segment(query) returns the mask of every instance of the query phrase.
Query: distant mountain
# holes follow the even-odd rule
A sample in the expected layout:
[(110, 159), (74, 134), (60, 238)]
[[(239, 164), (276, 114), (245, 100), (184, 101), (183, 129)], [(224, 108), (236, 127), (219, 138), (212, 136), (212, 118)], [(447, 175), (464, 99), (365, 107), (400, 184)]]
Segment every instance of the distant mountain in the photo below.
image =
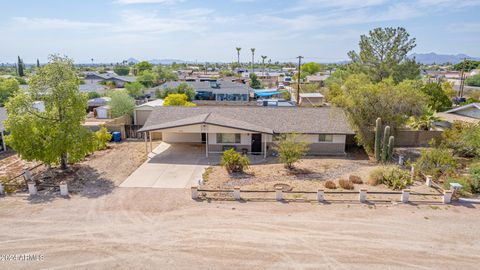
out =
[(139, 62), (140, 61), (136, 59), (131, 57), (132, 58), (127, 59), (127, 63), (134, 63), (135, 64)]
[(149, 63), (156, 65), (171, 65), (173, 63), (181, 64), (188, 63), (190, 62), (182, 60), (176, 59), (159, 59), (161, 60), (155, 59), (151, 59), (153, 60), (148, 60)]
[(440, 64), (449, 63), (456, 64), (463, 61), (466, 58), (475, 60), (480, 61), (480, 57), (472, 57), (464, 54), (450, 55), (443, 55), (434, 53), (420, 54), (415, 53), (410, 55), (411, 58), (415, 57), (415, 58), (418, 63), (425, 64)]

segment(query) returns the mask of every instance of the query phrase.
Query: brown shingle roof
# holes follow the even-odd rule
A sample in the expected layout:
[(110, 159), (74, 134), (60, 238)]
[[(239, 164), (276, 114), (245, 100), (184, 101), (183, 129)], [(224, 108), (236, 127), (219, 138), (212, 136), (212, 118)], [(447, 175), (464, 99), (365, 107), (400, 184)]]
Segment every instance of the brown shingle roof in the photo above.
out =
[(230, 107), (226, 106), (218, 107), (213, 106), (197, 107), (173, 107), (168, 106), (156, 108), (150, 115), (145, 125), (139, 132), (149, 131), (184, 125), (204, 123), (224, 126), (266, 133), (294, 133), (317, 134), (325, 133), (330, 134), (354, 134), (346, 118), (344, 111), (339, 108), (324, 107), (318, 108), (282, 107)]

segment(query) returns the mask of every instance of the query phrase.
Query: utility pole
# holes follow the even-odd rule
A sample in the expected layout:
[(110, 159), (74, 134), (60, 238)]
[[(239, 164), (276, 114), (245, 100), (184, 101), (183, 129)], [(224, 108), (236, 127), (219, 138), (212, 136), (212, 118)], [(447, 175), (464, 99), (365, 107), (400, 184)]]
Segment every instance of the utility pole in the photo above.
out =
[(297, 57), (299, 61), (298, 64), (298, 70), (297, 87), (297, 92), (296, 99), (297, 105), (299, 105), (300, 99), (300, 92), (301, 74), (301, 62), (302, 58), (304, 58), (303, 56), (299, 56)]
[(464, 58), (462, 66), (460, 82), (459, 97), (461, 98), (463, 97), (464, 89), (465, 73), (464, 75), (465, 64), (467, 60), (468, 59)]

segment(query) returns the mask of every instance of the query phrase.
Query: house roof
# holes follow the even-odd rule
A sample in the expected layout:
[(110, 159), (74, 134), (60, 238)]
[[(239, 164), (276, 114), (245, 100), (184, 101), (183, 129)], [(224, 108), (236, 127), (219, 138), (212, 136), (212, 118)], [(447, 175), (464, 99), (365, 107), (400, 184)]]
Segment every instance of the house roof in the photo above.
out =
[(312, 97), (317, 98), (323, 98), (324, 96), (323, 94), (319, 93), (300, 93), (300, 97), (305, 98), (312, 98), (310, 97), (314, 98)]
[(452, 113), (440, 112), (441, 113), (436, 113), (436, 116), (447, 122), (452, 123), (455, 121), (460, 121), (470, 123), (480, 123), (480, 119), (476, 119), (471, 117), (461, 115)]
[(191, 107), (167, 106), (165, 107), (158, 107), (153, 110), (140, 132), (150, 131), (189, 125), (198, 124), (209, 124), (222, 126), (265, 133), (294, 133), (317, 134), (354, 134), (354, 133), (346, 118), (344, 111), (339, 108), (324, 107), (318, 108), (278, 107), (252, 107), (207, 106)]
[(135, 81), (135, 77), (133, 76), (120, 76), (114, 73), (107, 73), (89, 72), (85, 72), (85, 77), (90, 76), (98, 77), (99, 78), (105, 80), (114, 80), (114, 79), (126, 82), (133, 82)]
[(159, 106), (163, 106), (164, 100), (162, 99), (157, 99), (152, 101), (151, 101), (141, 104), (137, 106), (136, 105), (136, 109), (145, 107), (149, 107), (154, 108)]
[(478, 108), (476, 109), (480, 110), (480, 103), (471, 103), (469, 104), (455, 108), (449, 110), (444, 112), (445, 113), (452, 113), (464, 110), (471, 108)]
[(195, 91), (208, 91), (217, 94), (223, 93), (224, 94), (248, 94), (254, 90), (252, 88), (244, 84), (227, 81), (218, 81), (219, 87), (217, 88), (212, 88), (212, 84), (209, 82), (185, 82), (171, 81), (167, 82), (160, 86), (160, 89), (164, 90), (166, 88), (177, 88), (180, 84), (184, 83), (189, 85), (194, 88)]

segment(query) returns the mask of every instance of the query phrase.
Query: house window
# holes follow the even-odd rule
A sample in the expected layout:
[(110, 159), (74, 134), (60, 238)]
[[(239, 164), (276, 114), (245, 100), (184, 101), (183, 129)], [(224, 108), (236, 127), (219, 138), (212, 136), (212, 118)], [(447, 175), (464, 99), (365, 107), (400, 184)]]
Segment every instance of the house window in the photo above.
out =
[(217, 133), (217, 143), (221, 143), (224, 144), (229, 143), (233, 143), (240, 144), (241, 140), (241, 134), (237, 133)]
[(331, 134), (320, 134), (319, 137), (319, 142), (333, 142), (333, 135)]

